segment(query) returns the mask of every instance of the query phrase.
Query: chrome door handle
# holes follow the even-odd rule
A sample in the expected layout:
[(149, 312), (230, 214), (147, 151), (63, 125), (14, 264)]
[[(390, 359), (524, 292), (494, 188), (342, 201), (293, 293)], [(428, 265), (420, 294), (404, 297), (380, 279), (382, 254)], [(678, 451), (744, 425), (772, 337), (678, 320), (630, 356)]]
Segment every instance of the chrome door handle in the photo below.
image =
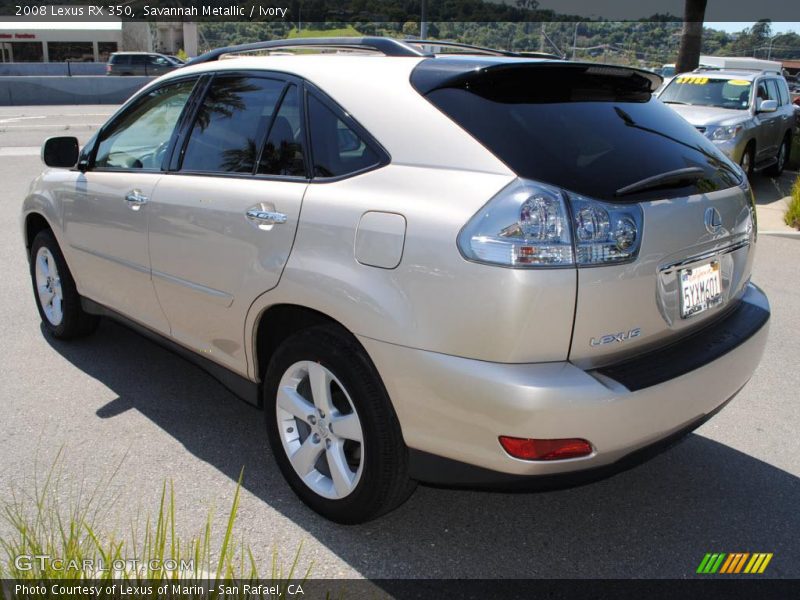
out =
[(125, 197), (125, 199), (128, 204), (129, 208), (137, 212), (142, 206), (148, 202), (148, 197), (142, 194), (140, 190), (134, 189), (129, 192)]
[(257, 209), (248, 209), (246, 213), (247, 218), (258, 225), (273, 225), (286, 223), (287, 219), (287, 215), (279, 212), (266, 211)]

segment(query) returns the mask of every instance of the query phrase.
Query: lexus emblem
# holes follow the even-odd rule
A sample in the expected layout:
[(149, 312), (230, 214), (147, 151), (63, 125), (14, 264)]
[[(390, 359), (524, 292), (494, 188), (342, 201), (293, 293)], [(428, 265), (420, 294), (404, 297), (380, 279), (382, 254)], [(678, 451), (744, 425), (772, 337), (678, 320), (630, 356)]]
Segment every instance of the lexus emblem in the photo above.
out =
[(716, 234), (722, 229), (722, 219), (720, 213), (716, 208), (711, 207), (706, 209), (704, 217), (704, 222), (706, 230), (711, 234)]

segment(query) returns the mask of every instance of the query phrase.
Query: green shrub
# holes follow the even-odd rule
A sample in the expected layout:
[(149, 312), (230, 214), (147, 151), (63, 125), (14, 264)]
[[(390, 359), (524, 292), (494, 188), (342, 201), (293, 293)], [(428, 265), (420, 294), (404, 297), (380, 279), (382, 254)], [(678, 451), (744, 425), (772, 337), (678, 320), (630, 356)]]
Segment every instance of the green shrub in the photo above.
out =
[(790, 199), (789, 206), (784, 216), (785, 223), (791, 227), (798, 229), (800, 229), (800, 177), (798, 177), (793, 186)]
[[(11, 489), (11, 500), (0, 502), (0, 517), (10, 535), (0, 538), (0, 545), (6, 559), (0, 558), (0, 579), (28, 580), (59, 579), (103, 581), (111, 579), (136, 582), (147, 580), (177, 581), (189, 585), (192, 581), (207, 580), (225, 581), (234, 579), (249, 581), (263, 578), (283, 587), (297, 578), (297, 569), (302, 547), (298, 549), (288, 570), (280, 562), (277, 549), (273, 550), (271, 573), (260, 573), (252, 553), (244, 541), (235, 537), (233, 531), (238, 510), (241, 486), (241, 475), (234, 493), (221, 543), (214, 545), (213, 510), (209, 513), (198, 535), (181, 538), (176, 532), (175, 494), (172, 482), (162, 484), (160, 501), (156, 513), (137, 514), (130, 524), (127, 536), (118, 537), (116, 533), (102, 530), (115, 501), (110, 484), (119, 470), (90, 491), (84, 483), (70, 483), (63, 473), (63, 453), (59, 452), (56, 459), (44, 477), (33, 476), (33, 490)], [(111, 567), (114, 560), (138, 561), (142, 568), (116, 571), (112, 568), (99, 572), (88, 572), (80, 568), (55, 568), (70, 564), (83, 565), (85, 560)], [(61, 559), (61, 565), (54, 566), (52, 562), (19, 565), (15, 559), (20, 556), (42, 556)], [(164, 565), (166, 561), (193, 565), (193, 569), (187, 572), (159, 568), (151, 571), (145, 565)], [(310, 576), (311, 566), (301, 579)]]
[(788, 169), (796, 170), (800, 170), (800, 130), (796, 130), (792, 138), (792, 147), (790, 153), (790, 159), (787, 165)]

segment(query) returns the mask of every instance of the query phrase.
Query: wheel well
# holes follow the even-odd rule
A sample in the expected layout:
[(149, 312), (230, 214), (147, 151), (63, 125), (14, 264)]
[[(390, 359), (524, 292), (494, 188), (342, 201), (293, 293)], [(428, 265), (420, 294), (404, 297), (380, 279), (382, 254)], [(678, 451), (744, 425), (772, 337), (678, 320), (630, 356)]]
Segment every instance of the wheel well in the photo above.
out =
[(259, 379), (263, 381), (271, 357), (280, 344), (290, 336), (304, 329), (325, 324), (335, 324), (341, 326), (338, 322), (322, 313), (303, 306), (286, 304), (280, 304), (268, 308), (261, 316), (257, 326), (255, 344), (257, 372)]
[(26, 236), (25, 243), (29, 251), (33, 240), (38, 233), (43, 230), (50, 230), (51, 228), (48, 222), (41, 214), (36, 213), (32, 213), (27, 216), (25, 226)]

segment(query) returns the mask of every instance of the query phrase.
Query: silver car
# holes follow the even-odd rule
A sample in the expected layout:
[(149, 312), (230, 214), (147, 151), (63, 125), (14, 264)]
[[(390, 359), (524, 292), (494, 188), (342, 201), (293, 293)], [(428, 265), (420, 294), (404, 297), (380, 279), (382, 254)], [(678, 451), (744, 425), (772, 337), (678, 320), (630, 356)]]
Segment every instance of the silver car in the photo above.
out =
[(471, 486), (564, 486), (624, 469), (697, 427), (731, 400), (751, 377), (765, 348), (770, 310), (766, 296), (749, 280), (757, 238), (753, 199), (745, 173), (710, 141), (652, 95), (661, 78), (650, 72), (621, 67), (524, 58), (477, 48), (459, 56), (430, 54), (421, 43), (367, 38), (262, 43), (212, 52), (144, 87), (109, 120), (80, 152), (76, 138), (50, 138), (42, 149), (47, 169), (34, 181), (22, 206), (22, 224), (36, 302), (47, 334), (70, 339), (93, 332), (100, 314), (122, 321), (192, 359), (244, 399), (263, 407), (272, 454), (293, 491), (314, 510), (337, 522), (356, 523), (377, 517), (404, 502), (418, 482)]
[(728, 157), (739, 164), (749, 176), (756, 170), (763, 170), (772, 177), (780, 175), (789, 159), (795, 122), (795, 114), (786, 80), (777, 72), (750, 70), (699, 70), (677, 76), (658, 94), (659, 99), (669, 105), (708, 138)]

